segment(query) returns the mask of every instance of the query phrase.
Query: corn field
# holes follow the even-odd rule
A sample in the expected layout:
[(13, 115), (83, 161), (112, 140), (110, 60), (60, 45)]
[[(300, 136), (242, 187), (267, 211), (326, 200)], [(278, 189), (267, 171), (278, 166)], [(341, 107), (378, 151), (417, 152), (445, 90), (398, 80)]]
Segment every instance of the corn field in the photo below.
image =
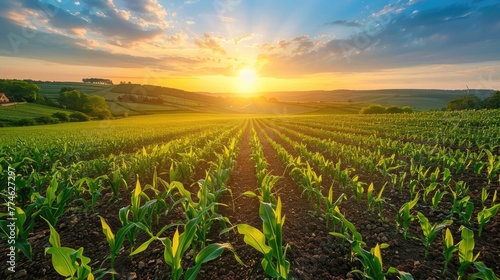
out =
[(432, 112), (390, 115), (232, 116), (210, 119), (187, 117), (183, 121), (159, 120), (156, 124), (116, 122), (77, 128), (62, 125), (0, 130), (0, 183), (2, 196), (0, 261), (7, 266), (0, 271), (2, 279), (394, 279), (497, 279), (500, 274), (500, 202), (497, 198), (500, 187), (500, 110), (453, 112)]

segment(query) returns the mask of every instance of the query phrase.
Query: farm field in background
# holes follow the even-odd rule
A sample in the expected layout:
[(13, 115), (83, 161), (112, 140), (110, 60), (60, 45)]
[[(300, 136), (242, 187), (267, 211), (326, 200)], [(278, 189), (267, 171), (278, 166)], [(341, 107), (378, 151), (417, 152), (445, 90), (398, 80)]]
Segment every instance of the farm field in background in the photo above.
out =
[[(13, 210), (17, 219), (15, 273), (0, 271), (1, 279), (63, 279), (73, 276), (86, 279), (91, 272), (96, 278), (107, 271), (103, 279), (287, 279), (361, 279), (365, 277), (399, 279), (496, 279), (500, 274), (500, 222), (498, 193), (500, 189), (500, 109), (452, 112), (430, 112), (390, 115), (319, 114), (299, 115), (262, 115), (189, 113), (137, 116), (117, 120), (25, 127), (0, 128), (0, 180), (3, 208)], [(5, 264), (11, 249), (7, 243), (10, 232), (7, 221), (3, 219), (1, 225), (0, 261)]]

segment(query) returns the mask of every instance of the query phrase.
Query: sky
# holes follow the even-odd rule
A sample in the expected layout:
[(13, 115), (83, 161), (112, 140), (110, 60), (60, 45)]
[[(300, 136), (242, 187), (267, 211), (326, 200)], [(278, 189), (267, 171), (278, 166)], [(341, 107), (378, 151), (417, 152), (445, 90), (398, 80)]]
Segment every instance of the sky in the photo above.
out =
[(440, 1), (410, 0), (389, 1), (325, 0), (292, 1), (278, 0), (118, 0), (1, 0), (0, 8), (0, 78), (28, 79), (58, 81), (77, 81), (92, 77), (112, 79), (114, 83), (125, 82), (162, 85), (192, 91), (247, 93), (269, 91), (354, 89), (417, 88), (460, 89), (471, 88), (500, 89), (500, 4), (498, 0)]

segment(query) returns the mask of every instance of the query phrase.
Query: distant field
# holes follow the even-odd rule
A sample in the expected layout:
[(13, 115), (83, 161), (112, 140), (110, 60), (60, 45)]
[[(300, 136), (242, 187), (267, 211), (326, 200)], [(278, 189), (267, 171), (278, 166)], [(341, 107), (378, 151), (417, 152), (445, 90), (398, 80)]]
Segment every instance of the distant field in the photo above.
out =
[(42, 82), (40, 83), (36, 83), (40, 88), (40, 93), (46, 97), (50, 99), (58, 97), (60, 92), (61, 88), (66, 87), (70, 87), (82, 92), (90, 94), (97, 94), (103, 96), (111, 89), (115, 86), (85, 83), (77, 82)]
[(39, 117), (44, 116), (49, 116), (57, 112), (61, 112), (72, 113), (73, 111), (36, 104), (30, 103), (26, 103), (24, 104), (20, 104), (13, 106), (0, 106), (0, 121), (8, 121), (6, 122), (14, 121), (22, 119), (30, 119)]

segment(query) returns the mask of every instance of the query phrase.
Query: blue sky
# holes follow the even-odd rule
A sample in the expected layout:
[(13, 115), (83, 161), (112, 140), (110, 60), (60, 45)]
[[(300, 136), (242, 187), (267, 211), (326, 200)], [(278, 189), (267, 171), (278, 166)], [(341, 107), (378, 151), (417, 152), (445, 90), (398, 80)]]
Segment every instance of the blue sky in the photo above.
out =
[[(396, 1), (314, 0), (310, 1), (218, 0), (148, 0), (144, 1), (124, 0), (81, 0), (77, 1), (3, 0), (0, 5), (0, 78), (30, 78), (48, 80), (79, 80), (92, 74), (110, 78), (144, 83), (151, 82), (193, 90), (230, 91), (241, 69), (252, 69), (259, 78), (258, 90), (296, 88), (304, 89), (363, 88), (464, 88), (465, 84), (479, 88), (500, 88), (500, 3), (491, 0), (447, 1), (404, 0)], [(206, 81), (220, 81), (220, 89)]]

